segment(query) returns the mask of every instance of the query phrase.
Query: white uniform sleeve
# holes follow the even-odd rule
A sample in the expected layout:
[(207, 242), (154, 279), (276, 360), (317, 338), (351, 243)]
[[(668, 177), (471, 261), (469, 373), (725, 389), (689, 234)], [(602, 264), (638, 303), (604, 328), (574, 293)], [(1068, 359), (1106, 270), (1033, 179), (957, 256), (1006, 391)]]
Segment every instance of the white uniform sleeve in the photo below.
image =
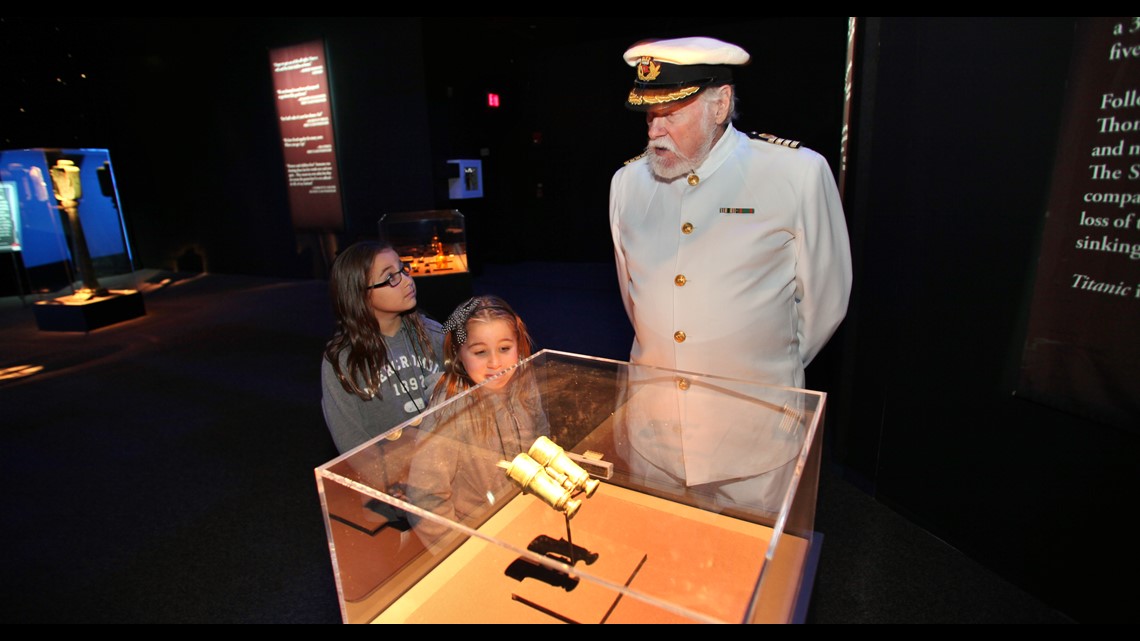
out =
[(803, 177), (800, 227), (797, 231), (797, 243), (796, 292), (801, 356), (804, 366), (808, 365), (832, 336), (846, 315), (852, 283), (852, 270), (849, 238), (840, 196), (829, 166), (823, 157), (816, 155), (816, 161)]
[(620, 233), (621, 200), (620, 195), (621, 188), (619, 178), (622, 172), (618, 170), (611, 180), (609, 207), (609, 219), (614, 248), (615, 260), (619, 288), (625, 310), (631, 323), (634, 321), (632, 305), (629, 293), (629, 276), (624, 251), (621, 244)]

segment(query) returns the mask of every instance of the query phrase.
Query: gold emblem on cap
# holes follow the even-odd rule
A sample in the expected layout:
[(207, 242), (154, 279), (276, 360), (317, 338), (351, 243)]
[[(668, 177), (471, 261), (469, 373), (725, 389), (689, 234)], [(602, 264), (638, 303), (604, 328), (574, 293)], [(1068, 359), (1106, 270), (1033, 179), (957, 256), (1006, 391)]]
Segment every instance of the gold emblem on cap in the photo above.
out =
[(637, 67), (637, 78), (641, 81), (653, 81), (659, 76), (661, 69), (660, 64), (654, 62), (650, 56), (643, 56), (640, 61)]

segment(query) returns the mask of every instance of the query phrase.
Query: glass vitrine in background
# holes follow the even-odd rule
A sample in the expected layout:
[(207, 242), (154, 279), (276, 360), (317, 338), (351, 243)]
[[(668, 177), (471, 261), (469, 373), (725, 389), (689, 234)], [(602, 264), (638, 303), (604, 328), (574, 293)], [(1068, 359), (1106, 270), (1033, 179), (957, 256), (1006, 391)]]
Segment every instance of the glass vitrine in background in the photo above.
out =
[(10, 255), (18, 293), (31, 299), (39, 328), (48, 331), (87, 331), (146, 314), (138, 291), (134, 263), (127, 231), (120, 208), (109, 151), (102, 149), (26, 149), (0, 151), (0, 251)]
[(380, 239), (391, 243), (407, 266), (418, 287), (418, 298), (421, 309), (442, 322), (454, 308), (472, 295), (472, 280), (467, 260), (468, 250), (464, 215), (455, 209), (442, 209), (391, 213), (383, 216), (378, 223)]

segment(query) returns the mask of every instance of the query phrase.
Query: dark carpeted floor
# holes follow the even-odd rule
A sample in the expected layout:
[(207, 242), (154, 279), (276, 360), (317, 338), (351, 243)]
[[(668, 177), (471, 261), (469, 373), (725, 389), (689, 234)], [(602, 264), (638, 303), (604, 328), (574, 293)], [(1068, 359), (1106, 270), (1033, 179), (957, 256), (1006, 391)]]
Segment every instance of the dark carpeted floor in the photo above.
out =
[[(145, 273), (140, 279), (147, 315), (86, 334), (39, 331), (28, 299), (0, 299), (0, 369), (31, 363), (45, 366), (40, 374), (0, 381), (0, 460), (2, 471), (3, 596), (0, 619), (7, 623), (333, 623), (341, 621), (313, 469), (337, 455), (319, 410), (319, 358), (332, 327), (326, 283), (236, 276)], [(808, 623), (1062, 623), (1071, 621), (905, 520), (846, 481), (825, 459), (815, 528), (824, 536)], [(474, 291), (501, 294), (527, 319), (539, 347), (625, 360), (631, 335), (608, 265), (529, 264), (485, 267), (474, 281)]]

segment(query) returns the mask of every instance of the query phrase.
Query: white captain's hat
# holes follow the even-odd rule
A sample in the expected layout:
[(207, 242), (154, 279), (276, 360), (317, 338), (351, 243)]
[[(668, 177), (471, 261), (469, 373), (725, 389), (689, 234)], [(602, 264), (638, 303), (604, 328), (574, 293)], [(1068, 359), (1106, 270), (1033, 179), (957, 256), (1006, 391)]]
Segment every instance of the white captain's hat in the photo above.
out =
[(707, 37), (688, 37), (674, 39), (644, 40), (630, 47), (623, 56), (628, 65), (636, 68), (636, 80), (626, 100), (626, 107), (643, 112), (656, 105), (687, 99), (705, 88), (733, 83), (732, 68), (749, 63), (750, 55), (738, 45)]

